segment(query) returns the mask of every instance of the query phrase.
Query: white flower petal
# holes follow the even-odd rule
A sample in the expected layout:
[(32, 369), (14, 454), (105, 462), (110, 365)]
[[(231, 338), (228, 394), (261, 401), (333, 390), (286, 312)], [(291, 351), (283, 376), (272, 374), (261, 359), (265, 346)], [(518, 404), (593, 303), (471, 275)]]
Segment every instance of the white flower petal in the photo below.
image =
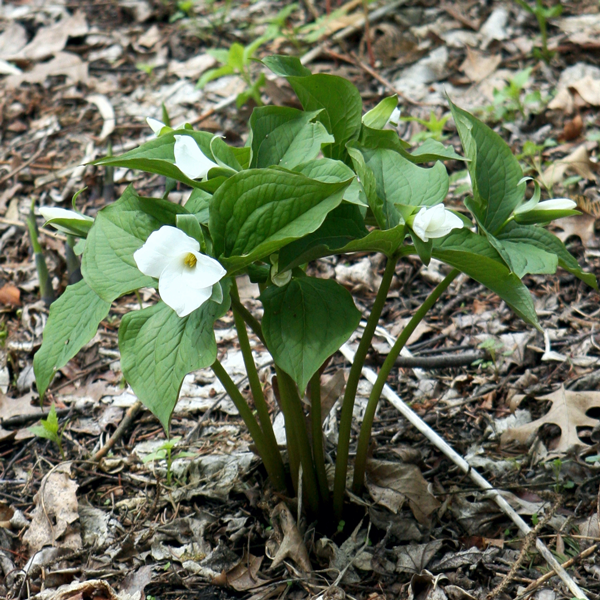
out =
[(539, 202), (534, 208), (534, 210), (571, 210), (577, 208), (577, 203), (571, 199), (565, 198), (558, 198)]
[(184, 136), (175, 136), (174, 152), (175, 164), (182, 172), (186, 176), (191, 179), (201, 179), (206, 178), (209, 170), (217, 166), (216, 164), (203, 154), (196, 142), (192, 137), (183, 135)]
[(39, 211), (46, 221), (54, 219), (68, 219), (86, 221), (91, 221), (95, 220), (92, 218), (73, 211), (57, 207), (40, 207)]
[(196, 259), (196, 265), (192, 268), (186, 268), (182, 276), (188, 285), (194, 289), (198, 289), (207, 287), (211, 287), (218, 282), (225, 276), (227, 272), (218, 261), (199, 252), (192, 252)]
[(149, 117), (147, 119), (146, 117), (146, 122), (157, 136), (165, 125), (164, 123), (156, 119)]
[(396, 126), (399, 124), (401, 115), (401, 109), (397, 106), (392, 112), (388, 120), (388, 124), (393, 124), (391, 125)]
[(445, 208), (443, 203), (430, 208), (422, 207), (415, 217), (412, 224), (412, 228), (415, 234), (422, 240), (426, 242), (433, 238), (440, 238), (445, 236), (453, 230), (462, 228), (464, 225), (463, 221), (453, 213)]
[(175, 261), (164, 270), (159, 280), (159, 292), (162, 300), (176, 312), (179, 317), (185, 317), (198, 308), (212, 296), (212, 286), (195, 289), (187, 285), (186, 279), (183, 275), (186, 268), (182, 260), (180, 261)]
[(139, 270), (144, 274), (152, 277), (159, 278), (162, 272), (178, 257), (186, 254), (190, 252), (197, 252), (200, 247), (199, 243), (179, 229), (171, 226), (164, 226), (152, 233), (141, 248), (135, 252), (133, 256)]

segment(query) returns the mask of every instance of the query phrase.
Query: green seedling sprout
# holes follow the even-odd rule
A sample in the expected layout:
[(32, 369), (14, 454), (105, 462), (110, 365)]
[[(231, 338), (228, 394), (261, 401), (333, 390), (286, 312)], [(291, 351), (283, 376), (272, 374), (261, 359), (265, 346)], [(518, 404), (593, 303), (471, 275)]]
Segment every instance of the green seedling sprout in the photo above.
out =
[(143, 458), (143, 464), (147, 463), (151, 461), (158, 461), (165, 460), (167, 467), (167, 484), (169, 487), (172, 483), (172, 466), (174, 461), (180, 458), (192, 457), (196, 455), (193, 452), (181, 451), (173, 453), (182, 437), (178, 436), (167, 440), (155, 451)]
[(559, 3), (547, 8), (542, 0), (536, 0), (533, 7), (525, 0), (515, 0), (516, 3), (529, 13), (534, 15), (537, 21), (541, 36), (542, 45), (542, 49), (534, 48), (534, 56), (543, 60), (548, 64), (554, 56), (556, 52), (548, 50), (547, 30), (548, 24), (548, 20), (560, 16), (564, 7)]
[(46, 419), (41, 419), (40, 424), (29, 427), (29, 431), (38, 437), (50, 440), (56, 444), (63, 460), (65, 460), (65, 455), (62, 444), (62, 436), (64, 431), (64, 427), (60, 430), (54, 403), (52, 403)]

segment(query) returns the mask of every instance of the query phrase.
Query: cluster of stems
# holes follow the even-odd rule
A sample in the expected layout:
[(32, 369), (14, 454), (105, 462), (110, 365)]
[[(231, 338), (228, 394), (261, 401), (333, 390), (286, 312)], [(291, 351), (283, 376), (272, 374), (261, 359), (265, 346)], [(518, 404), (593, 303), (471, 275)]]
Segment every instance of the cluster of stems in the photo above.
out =
[[(293, 379), (276, 365), (276, 378), (273, 383), (280, 408), (284, 416), (287, 444), (288, 471), (285, 466), (274, 433), (269, 411), (250, 344), (247, 327), (266, 345), (260, 324), (240, 301), (235, 280), (231, 290), (233, 315), (255, 409), (251, 409), (241, 392), (218, 360), (211, 367), (233, 401), (248, 429), (274, 488), (279, 492), (300, 495), (311, 517), (333, 514), (337, 523), (342, 519), (348, 469), (354, 403), (363, 367), (392, 282), (399, 255), (388, 258), (380, 286), (351, 367), (342, 401), (332, 500), (326, 471), (322, 427), (320, 370), (312, 377), (309, 388), (310, 416), (305, 415), (304, 404)], [(370, 434), (377, 406), (384, 386), (397, 358), (415, 329), (433, 305), (459, 273), (455, 268), (434, 289), (406, 326), (393, 346), (381, 368), (370, 395), (360, 429), (355, 461), (352, 487), (353, 493), (360, 493), (364, 484)]]

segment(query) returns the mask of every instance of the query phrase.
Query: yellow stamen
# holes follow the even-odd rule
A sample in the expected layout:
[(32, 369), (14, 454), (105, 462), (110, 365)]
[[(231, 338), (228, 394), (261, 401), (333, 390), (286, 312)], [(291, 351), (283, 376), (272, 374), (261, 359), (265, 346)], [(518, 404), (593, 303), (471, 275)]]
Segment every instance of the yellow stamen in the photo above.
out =
[(192, 268), (196, 266), (197, 260), (196, 256), (192, 253), (188, 253), (184, 258), (184, 262), (187, 267)]

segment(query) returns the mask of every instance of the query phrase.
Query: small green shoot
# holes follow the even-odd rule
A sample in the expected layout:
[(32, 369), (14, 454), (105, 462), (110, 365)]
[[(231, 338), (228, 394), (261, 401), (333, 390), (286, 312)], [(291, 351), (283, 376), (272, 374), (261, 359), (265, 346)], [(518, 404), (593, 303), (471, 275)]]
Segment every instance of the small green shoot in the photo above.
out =
[(172, 466), (174, 461), (180, 458), (192, 457), (196, 454), (185, 451), (180, 451), (173, 455), (173, 450), (176, 449), (177, 445), (181, 439), (180, 435), (165, 441), (156, 451), (149, 454), (142, 460), (144, 464), (151, 461), (155, 461), (166, 460), (167, 466), (167, 485), (171, 486), (172, 480)]
[(515, 0), (519, 6), (531, 14), (533, 14), (537, 20), (541, 36), (542, 48), (534, 48), (534, 57), (541, 59), (548, 64), (556, 53), (548, 49), (547, 30), (548, 20), (560, 16), (562, 13), (563, 8), (560, 3), (550, 7), (545, 6), (543, 0), (535, 0), (535, 4), (533, 7), (525, 0)]
[(208, 53), (223, 65), (217, 68), (208, 70), (199, 80), (196, 87), (202, 89), (211, 81), (225, 76), (238, 75), (246, 84), (246, 89), (238, 95), (236, 102), (238, 109), (252, 98), (258, 107), (263, 105), (260, 92), (266, 80), (263, 72), (255, 80), (250, 70), (250, 65), (259, 47), (271, 38), (264, 35), (245, 47), (236, 42), (228, 50), (222, 49), (209, 50)]
[(29, 431), (38, 437), (50, 440), (56, 444), (60, 452), (62, 460), (65, 460), (65, 455), (62, 444), (62, 435), (65, 429), (60, 430), (54, 403), (52, 403), (51, 407), (46, 419), (41, 419), (40, 424), (29, 427)]
[(431, 111), (429, 120), (427, 120), (415, 117), (401, 117), (400, 121), (409, 122), (415, 122), (425, 127), (425, 131), (418, 132), (417, 134), (413, 135), (410, 141), (411, 145), (417, 144), (425, 141), (429, 139), (433, 139), (439, 141), (445, 140), (447, 136), (443, 135), (443, 130), (446, 123), (450, 119), (450, 114), (445, 114), (439, 121), (434, 111)]
[(538, 90), (525, 94), (524, 89), (530, 78), (533, 69), (530, 67), (516, 73), (515, 75), (504, 88), (494, 90), (494, 98), (492, 104), (487, 109), (491, 114), (492, 119), (496, 122), (503, 121), (514, 121), (519, 113), (522, 117), (526, 117), (528, 109), (530, 111), (542, 102), (542, 97)]

